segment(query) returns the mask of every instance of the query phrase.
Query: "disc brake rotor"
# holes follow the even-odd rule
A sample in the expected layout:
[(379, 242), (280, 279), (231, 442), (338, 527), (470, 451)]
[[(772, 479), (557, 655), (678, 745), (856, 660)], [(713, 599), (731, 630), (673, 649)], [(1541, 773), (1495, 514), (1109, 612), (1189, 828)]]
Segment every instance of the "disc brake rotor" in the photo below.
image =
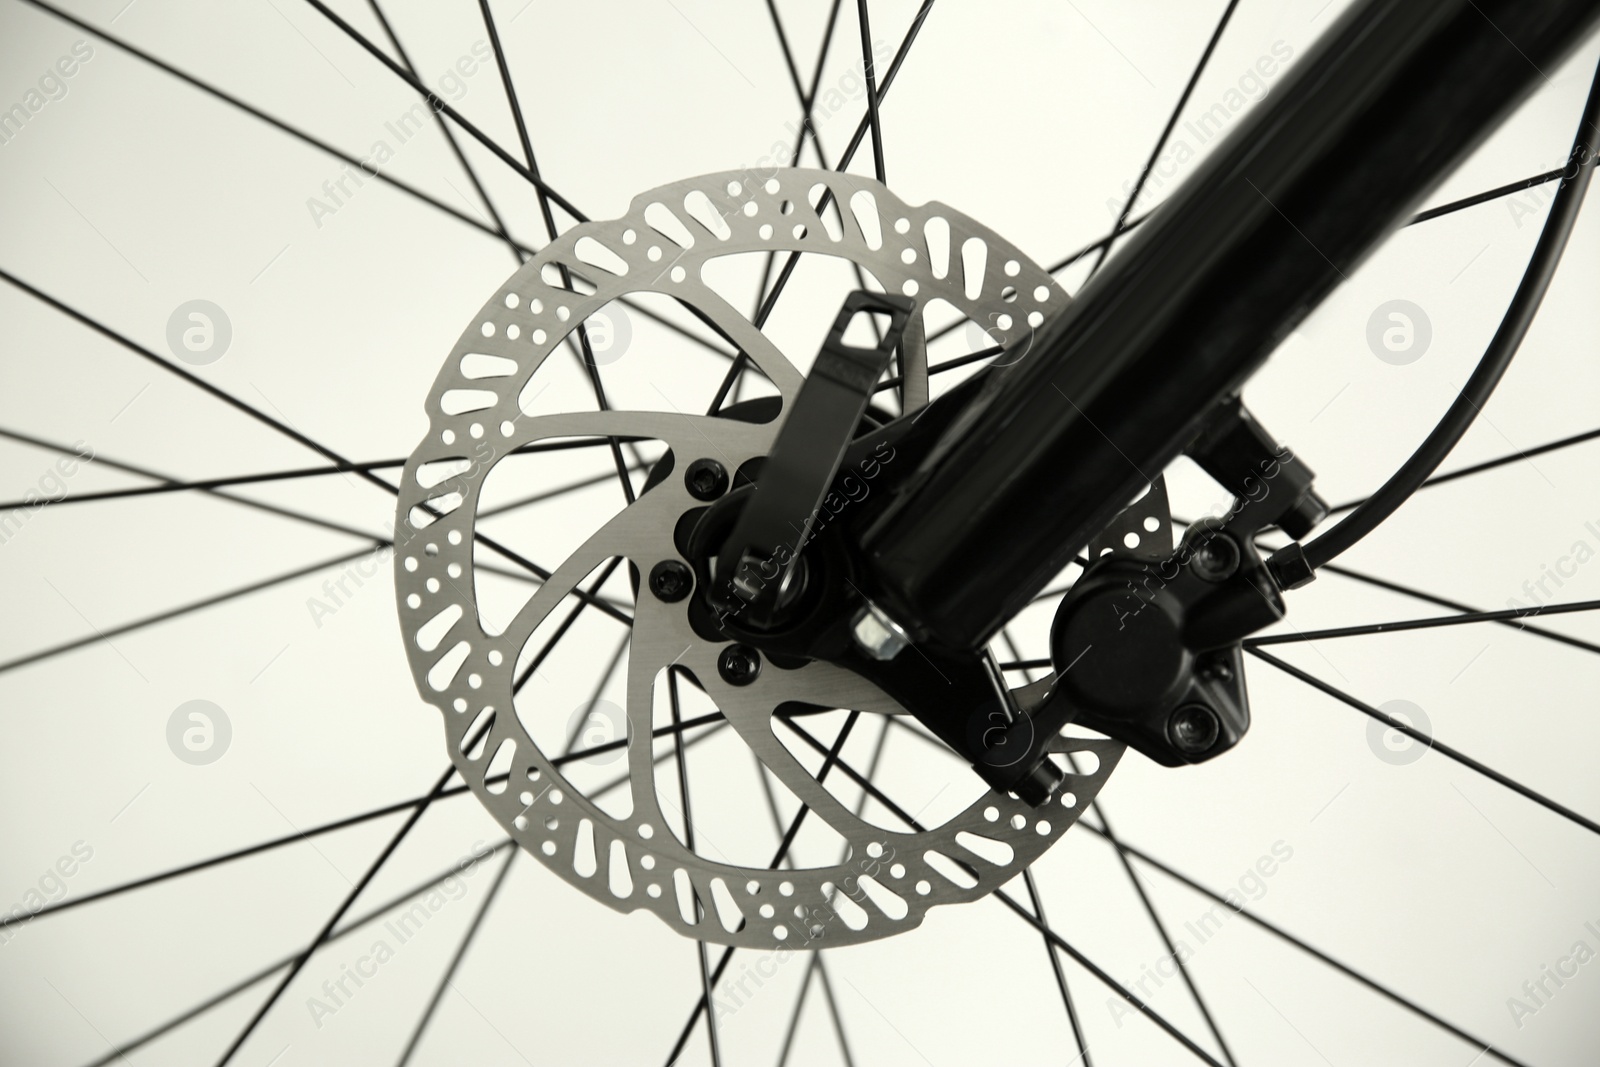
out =
[[(475, 597), (474, 550), (478, 498), (491, 469), (513, 451), (548, 439), (603, 436), (660, 440), (682, 468), (692, 456), (714, 455), (731, 470), (767, 452), (778, 426), (671, 412), (591, 410), (528, 417), (520, 408), (530, 380), (567, 334), (611, 301), (638, 292), (666, 294), (699, 311), (742, 351), (788, 402), (803, 376), (775, 345), (702, 281), (701, 267), (720, 255), (777, 250), (841, 256), (866, 270), (891, 292), (948, 302), (1000, 343), (1021, 342), (1068, 299), (1049, 274), (993, 232), (937, 202), (912, 208), (871, 179), (826, 171), (781, 170), (763, 181), (734, 171), (689, 179), (638, 196), (623, 218), (574, 226), (516, 272), (491, 298), (454, 347), (427, 399), (430, 430), (405, 467), (396, 524), (395, 578), (405, 647), (420, 694), (443, 712), (448, 752), (462, 778), (518, 844), (571, 884), (620, 912), (646, 908), (684, 935), (729, 945), (829, 947), (872, 940), (916, 927), (929, 907), (978, 899), (1009, 880), (1059, 838), (1100, 790), (1124, 749), (1118, 742), (1062, 735), (1051, 749), (1074, 767), (1056, 803), (1042, 811), (992, 790), (939, 827), (891, 833), (858, 817), (797, 760), (773, 732), (773, 709), (790, 702), (888, 715), (904, 711), (860, 677), (825, 663), (762, 672), (751, 684), (732, 686), (719, 677), (717, 658), (726, 641), (707, 641), (690, 626), (685, 602), (668, 603), (642, 590), (634, 610), (625, 690), (631, 815), (614, 819), (571, 783), (551, 754), (534, 744), (513, 706), (514, 667), (531, 634), (595, 567), (621, 556), (647, 575), (655, 562), (679, 558), (673, 531), (682, 514), (700, 505), (678, 475), (661, 480), (596, 531), (542, 583), (501, 634), (483, 627)], [(846, 858), (834, 865), (796, 870), (757, 868), (711, 860), (683, 846), (662, 813), (653, 771), (655, 689), (673, 664), (698, 682), (763, 765), (846, 842)], [(901, 345), (905, 411), (928, 403), (925, 322), (916, 314)], [(826, 222), (814, 207), (825, 190), (839, 208)], [(625, 878), (607, 877), (608, 862), (625, 864)], [(509, 779), (490, 773), (491, 763), (509, 767)], [(482, 356), (499, 357), (485, 376)], [(568, 287), (561, 268), (587, 291)]]

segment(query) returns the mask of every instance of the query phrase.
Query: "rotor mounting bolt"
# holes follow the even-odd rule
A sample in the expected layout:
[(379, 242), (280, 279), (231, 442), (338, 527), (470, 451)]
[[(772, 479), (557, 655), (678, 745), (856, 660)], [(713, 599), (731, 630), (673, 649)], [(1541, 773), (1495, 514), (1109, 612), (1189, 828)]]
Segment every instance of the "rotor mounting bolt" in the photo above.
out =
[(1169, 719), (1167, 729), (1169, 740), (1182, 754), (1191, 756), (1203, 754), (1214, 746), (1220, 734), (1220, 723), (1216, 714), (1212, 709), (1200, 704), (1189, 704), (1178, 708)]
[(649, 576), (649, 589), (659, 599), (668, 603), (680, 601), (689, 593), (693, 585), (693, 576), (689, 567), (681, 561), (668, 559), (657, 563), (652, 569)]
[(1190, 566), (1199, 577), (1208, 582), (1221, 582), (1231, 577), (1237, 571), (1241, 561), (1241, 554), (1238, 544), (1228, 534), (1217, 532), (1207, 537), (1198, 545), (1191, 559)]
[(712, 501), (722, 496), (727, 490), (729, 483), (729, 477), (723, 465), (712, 459), (702, 458), (690, 463), (685, 472), (685, 485), (691, 495), (700, 501)]
[(761, 670), (761, 656), (756, 650), (746, 645), (736, 643), (725, 647), (719, 655), (717, 665), (719, 674), (724, 681), (731, 685), (738, 686), (748, 685), (755, 681)]

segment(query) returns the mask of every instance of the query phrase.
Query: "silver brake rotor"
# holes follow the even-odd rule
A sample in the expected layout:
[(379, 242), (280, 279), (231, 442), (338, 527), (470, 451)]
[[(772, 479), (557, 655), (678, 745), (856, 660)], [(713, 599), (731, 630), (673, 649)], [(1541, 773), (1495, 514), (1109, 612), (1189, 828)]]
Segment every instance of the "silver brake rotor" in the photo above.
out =
[[(876, 939), (917, 927), (929, 907), (979, 899), (1015, 876), (1060, 837), (1098, 793), (1124, 750), (1117, 742), (1060, 735), (1051, 749), (1075, 768), (1058, 794), (1039, 810), (992, 790), (939, 827), (892, 833), (859, 818), (805, 768), (774, 734), (772, 710), (787, 701), (880, 714), (904, 711), (862, 678), (827, 664), (764, 672), (751, 684), (735, 688), (719, 678), (715, 660), (723, 643), (705, 641), (689, 626), (684, 603), (665, 603), (645, 592), (636, 599), (626, 687), (631, 816), (614, 819), (581, 792), (531, 739), (513, 706), (514, 666), (534, 631), (598, 564), (623, 556), (646, 574), (657, 560), (678, 558), (672, 532), (680, 514), (699, 505), (678, 476), (664, 479), (594, 532), (526, 601), (503, 633), (484, 628), (475, 599), (474, 538), (479, 493), (496, 462), (518, 448), (552, 438), (619, 436), (659, 440), (683, 463), (710, 448), (732, 469), (767, 452), (778, 426), (674, 413), (593, 410), (527, 417), (519, 401), (544, 360), (573, 329), (611, 301), (638, 291), (665, 294), (698, 309), (746, 354), (788, 402), (803, 376), (765, 336), (702, 281), (701, 266), (718, 256), (771, 250), (819, 253), (855, 261), (891, 292), (946, 301), (1002, 343), (1023, 338), (1068, 299), (1049, 274), (991, 231), (937, 202), (912, 208), (870, 178), (824, 171), (781, 170), (763, 181), (735, 171), (681, 181), (638, 196), (622, 219), (576, 225), (523, 266), (494, 294), (454, 347), (427, 399), (431, 428), (406, 465), (397, 512), (395, 574), (404, 643), (420, 694), (443, 712), (448, 752), (463, 779), (518, 844), (571, 884), (620, 912), (646, 908), (686, 936), (729, 945), (831, 947)], [(654, 688), (661, 670), (674, 663), (692, 673), (761, 763), (847, 843), (847, 858), (832, 866), (776, 871), (714, 861), (683, 846), (662, 813), (653, 772)], [(904, 335), (904, 408), (909, 411), (929, 401), (925, 325), (918, 313)], [(508, 783), (489, 774), (503, 746), (512, 746)], [(812, 207), (826, 188), (839, 208), (826, 222)], [(552, 266), (564, 267), (593, 292), (564, 288)], [(487, 741), (463, 751), (470, 732), (487, 727)], [(625, 878), (607, 878), (607, 860), (625, 864)], [(494, 376), (484, 376), (481, 355), (499, 357)], [(1018, 694), (1027, 706), (1046, 682)], [(843, 893), (860, 907), (838, 908)]]

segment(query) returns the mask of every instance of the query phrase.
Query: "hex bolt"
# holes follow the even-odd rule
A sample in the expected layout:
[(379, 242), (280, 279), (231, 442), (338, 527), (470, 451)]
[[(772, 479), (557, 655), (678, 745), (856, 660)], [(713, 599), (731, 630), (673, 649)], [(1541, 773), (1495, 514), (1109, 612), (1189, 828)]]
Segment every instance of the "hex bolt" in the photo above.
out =
[(1232, 576), (1238, 569), (1241, 559), (1241, 553), (1238, 545), (1230, 535), (1216, 531), (1199, 543), (1190, 561), (1190, 565), (1196, 575), (1208, 582), (1221, 582)]
[(649, 588), (658, 599), (670, 603), (679, 601), (688, 595), (693, 585), (693, 575), (689, 567), (681, 561), (668, 559), (658, 562), (652, 569), (649, 576)]
[(694, 461), (687, 467), (684, 478), (686, 487), (691, 495), (700, 501), (712, 501), (722, 496), (729, 486), (728, 474), (722, 464), (709, 458), (702, 458)]
[(1220, 734), (1220, 723), (1216, 714), (1211, 708), (1200, 704), (1188, 704), (1177, 709), (1170, 717), (1167, 726), (1169, 740), (1180, 753), (1191, 756), (1203, 754), (1214, 746)]
[(739, 686), (748, 685), (755, 681), (761, 671), (761, 657), (756, 650), (746, 645), (735, 643), (725, 647), (719, 655), (717, 663), (719, 673), (722, 679), (730, 685)]

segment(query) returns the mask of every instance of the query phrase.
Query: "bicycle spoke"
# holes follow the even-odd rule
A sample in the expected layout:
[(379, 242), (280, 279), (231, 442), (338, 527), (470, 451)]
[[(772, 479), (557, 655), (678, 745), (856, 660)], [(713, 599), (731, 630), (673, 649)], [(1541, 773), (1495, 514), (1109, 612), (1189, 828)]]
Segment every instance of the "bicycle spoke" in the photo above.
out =
[(1370, 624), (1250, 638), (1243, 642), (1245, 647), (1306, 642), (1320, 639), (1359, 636), (1433, 628), (1489, 621), (1495, 622), (1510, 621), (1546, 615), (1553, 615), (1600, 610), (1600, 599), (1580, 602), (1540, 605), (1525, 608), (1463, 613), (1458, 615)]
[(381, 542), (375, 541), (366, 547), (262, 580), (105, 630), (97, 629), (94, 634), (74, 639), (0, 663), (0, 674), (157, 624), (162, 623), (336, 566), (361, 558), (383, 547)]
[[(801, 108), (801, 132), (791, 153), (790, 166), (798, 167), (807, 137), (809, 137), (821, 168), (832, 169), (813, 120), (813, 108), (824, 64), (832, 44), (833, 32), (843, 0), (836, 0), (832, 3), (809, 90), (802, 85), (797, 65), (783, 24), (774, 0), (767, 0), (767, 7), (796, 98)], [(758, 314), (765, 297), (777, 255), (776, 249), (766, 252), (761, 278), (756, 291), (757, 302), (754, 314)], [(861, 265), (852, 260), (850, 266), (861, 289), (869, 289), (865, 272)], [(882, 328), (875, 317), (868, 317), (875, 340), (882, 341)]]
[[(935, 0), (923, 0), (886, 73), (877, 95), (880, 104), (887, 95)], [(793, 273), (801, 253), (790, 252), (778, 277), (755, 317), (754, 324), (758, 329), (766, 323)], [(707, 414), (715, 414), (735, 382), (749, 362), (747, 355), (741, 352), (729, 369), (718, 389)], [(848, 146), (834, 169), (841, 172), (846, 170), (867, 133), (871, 115), (863, 115)], [(819, 214), (831, 203), (831, 191), (825, 190), (815, 208)]]
[(867, 117), (869, 122), (874, 160), (874, 171), (877, 182), (886, 184), (878, 90), (876, 84), (867, 0), (857, 0), (857, 9), (867, 101)]
[[(1077, 1058), (1072, 1063), (1080, 1063), (1085, 1067), (1094, 1067), (1080, 1024), (1061, 963), (1054, 947), (1048, 939), (1044, 939), (1045, 948), (1063, 1003), (1078, 1052)], [(1034, 914), (1041, 923), (1047, 921), (1031, 865), (1022, 872)]]
[[(50, 502), (51, 507), (71, 503), (190, 490), (202, 491), (212, 498), (369, 541), (388, 541), (367, 531), (304, 512), (244, 496), (219, 491), (219, 481), (224, 485), (246, 484), (250, 482), (280, 480), (287, 472), (278, 472), (241, 479), (223, 479), (210, 482), (183, 482), (150, 469), (116, 460), (96, 451), (89, 462), (157, 481), (163, 484), (96, 493), (69, 495)], [(67, 456), (80, 456), (74, 449), (0, 428), (0, 436), (11, 438)], [(0, 513), (35, 505), (23, 500), (0, 505)], [(317, 473), (334, 473), (333, 468), (317, 468)], [(401, 466), (404, 461), (369, 466)]]
[(507, 877), (518, 854), (518, 849), (512, 848), (458, 946), (397, 1063), (397, 1067), (404, 1067), (411, 1059), (447, 988), (451, 986), (453, 978)]
[[(1429, 221), (1496, 199), (1558, 180), (1565, 171), (1556, 169), (1444, 204), (1413, 215), (1403, 226), (1410, 226)], [(1154, 209), (1128, 221), (1122, 226), (1069, 254), (1047, 268), (1049, 273), (1056, 274), (1075, 264), (1087, 256), (1099, 251), (1148, 220), (1158, 207)], [(943, 334), (938, 333), (929, 337), (930, 341)]]
[[(1487, 1054), (1513, 1067), (1528, 1067), (1523, 1063), (1496, 1049), (1493, 1044), (1461, 1029), (1403, 996), (1247, 909), (1237, 907), (1225, 897), (1140, 849), (1120, 841), (1113, 844), (1115, 848), (1137, 859), (1216, 903), (1224, 905), (1256, 927), (1266, 931), (1312, 957)], [(1109, 841), (1102, 831), (1086, 822), (1079, 822), (1081, 827)]]
[(1160, 156), (1165, 148), (1178, 121), (1237, 7), (1239, 0), (1228, 0), (1227, 5), (1166, 123), (1118, 216), (1108, 237), (1100, 248), (1098, 258), (1091, 266), (1086, 280), (1093, 277), (1104, 263), (1120, 234), (1126, 231), (1129, 216)]
[(525, 179), (547, 195), (576, 221), (583, 222), (591, 221), (569, 201), (521, 163), (464, 117), (454, 108), (431, 91), (413, 75), (409, 73), (320, 0), (305, 0), (336, 26), (347, 36), (424, 97), (430, 108), (449, 117), (460, 127)]
[[(1217, 1061), (1131, 991), (1125, 988), (1047, 925), (1030, 914), (1003, 891), (997, 889), (993, 895), (1032, 925), (1056, 947), (1065, 952), (1115, 993), (1124, 999), (1204, 1062), (1215, 1067), (1225, 1067)], [(870, 782), (868, 778), (842, 760), (836, 760), (834, 765), (915, 832), (925, 832), (927, 828)], [(791, 719), (779, 718), (812, 749), (823, 750), (820, 742)]]
[[(103, 1057), (90, 1063), (87, 1067), (105, 1067), (248, 989), (293, 963), (299, 953), (286, 956), (240, 980), (231, 986), (137, 1037), (119, 1044)], [(443, 871), (376, 906), (330, 935), (328, 943), (337, 941), (375, 921), (406, 902), (429, 891), (460, 871), (459, 864), (453, 864)], [(482, 859), (515, 845), (507, 838), (484, 851)]]
[(1367, 704), (1322, 680), (1257, 648), (1252, 647), (1245, 650), (1269, 664), (1399, 732), (1527, 798), (1570, 821), (1596, 834), (1600, 834), (1600, 824), (1547, 797), (1419, 730)]
[[(710, 1000), (710, 993), (726, 968), (735, 950), (733, 946), (728, 946), (711, 972), (708, 989), (692, 1010), (666, 1062), (669, 1067), (676, 1061), (688, 1039), (701, 1013), (707, 1010)], [(838, 753), (842, 748), (860, 713), (852, 710), (831, 747), (824, 746), (812, 739), (826, 755), (816, 777), (820, 785), (836, 765), (842, 769), (844, 765), (838, 758)], [(777, 869), (787, 856), (796, 834), (810, 809), (803, 803), (782, 837), (779, 849), (767, 869)], [(789, 724), (792, 730), (799, 728), (787, 717), (779, 719)]]
[[(457, 161), (469, 180), (491, 219), (495, 232), (504, 239), (512, 255), (519, 265), (524, 261), (524, 254), (510, 235), (502, 218), (448, 124), (439, 112), (430, 108), (435, 122)], [(404, 48), (378, 0), (368, 0), (369, 7), (414, 84), (421, 84), (419, 72)]]
[[(690, 790), (681, 731), (675, 735), (674, 748), (684, 828), (684, 845), (691, 853), (695, 850)], [(706, 942), (702, 939), (696, 939), (699, 970), (704, 998), (708, 1003), (712, 995), (712, 979), (710, 975)], [(680, 702), (676, 668), (669, 667), (667, 673), (670, 712), (673, 725), (678, 726), (681, 721)], [(720, 1049), (714, 1012), (706, 1012), (706, 1034), (713, 1066), (720, 1067)], [(704, 919), (706, 912), (696, 893), (695, 898), (696, 921)]]
[[(160, 357), (155, 353), (0, 268), (0, 277), (61, 312), (155, 364), (338, 464), (357, 467), (348, 459), (244, 401)], [(549, 579), (551, 572), (480, 532), (475, 532), (473, 537), (476, 542), (543, 579)], [(399, 493), (396, 486), (368, 470), (356, 470), (362, 478), (393, 495)], [(593, 606), (630, 625), (631, 619), (614, 607), (602, 601), (596, 601)]]
[[(291, 963), (287, 972), (217, 1062), (217, 1067), (223, 1067), (230, 1062), (314, 954), (328, 939), (344, 915), (387, 862), (433, 803), (443, 792), (456, 771), (453, 764), (436, 782), (424, 799), (413, 808), (410, 815), (342, 901), (306, 949)], [(468, 752), (493, 725), (492, 720), (485, 723), (461, 748)]]
[[(1524, 451), (1520, 451), (1432, 477), (1419, 486), (1419, 490), (1467, 477), (1547, 453), (1590, 441), (1600, 437), (1600, 428), (1567, 437)], [(1365, 502), (1367, 497), (1341, 504), (1329, 510), (1330, 516), (1352, 510)]]
[[(0, 929), (25, 924), (47, 916), (241, 859), (260, 854), (384, 817), (413, 809), (426, 799), (425, 795), (390, 804), (225, 853), (49, 905), (23, 916), (0, 916)], [(683, 745), (687, 750), (726, 725), (720, 711), (684, 720), (681, 729), (684, 733), (703, 725), (713, 725), (710, 729), (687, 739)], [(619, 748), (626, 744), (625, 739), (574, 751), (550, 761), (556, 766)], [(589, 795), (596, 798), (627, 782), (627, 774), (596, 787)], [(446, 799), (470, 792), (471, 786), (461, 784), (445, 789), (438, 799)], [(652, 731), (652, 737), (659, 738), (679, 732), (677, 727), (663, 726)], [(510, 772), (488, 777), (491, 784), (509, 780)], [(652, 760), (657, 765), (669, 757), (660, 753)]]
[[(787, 1024), (779, 1058), (779, 1067), (786, 1063), (799, 1022), (806, 996), (814, 974), (819, 975), (824, 989), (824, 994), (844, 1059), (848, 1066), (854, 1062), (844, 1030), (842, 1018), (821, 951), (812, 950), (796, 1001)], [(769, 772), (757, 757), (757, 772), (775, 832), (782, 836), (783, 824), (767, 776)], [(876, 774), (885, 749), (891, 722), (886, 717), (868, 762), (866, 774), (870, 778)], [(864, 791), (854, 810), (857, 819), (863, 815), (868, 797)], [(848, 860), (848, 845), (840, 856), (839, 863)], [(792, 856), (785, 859), (791, 868), (795, 865)]]

